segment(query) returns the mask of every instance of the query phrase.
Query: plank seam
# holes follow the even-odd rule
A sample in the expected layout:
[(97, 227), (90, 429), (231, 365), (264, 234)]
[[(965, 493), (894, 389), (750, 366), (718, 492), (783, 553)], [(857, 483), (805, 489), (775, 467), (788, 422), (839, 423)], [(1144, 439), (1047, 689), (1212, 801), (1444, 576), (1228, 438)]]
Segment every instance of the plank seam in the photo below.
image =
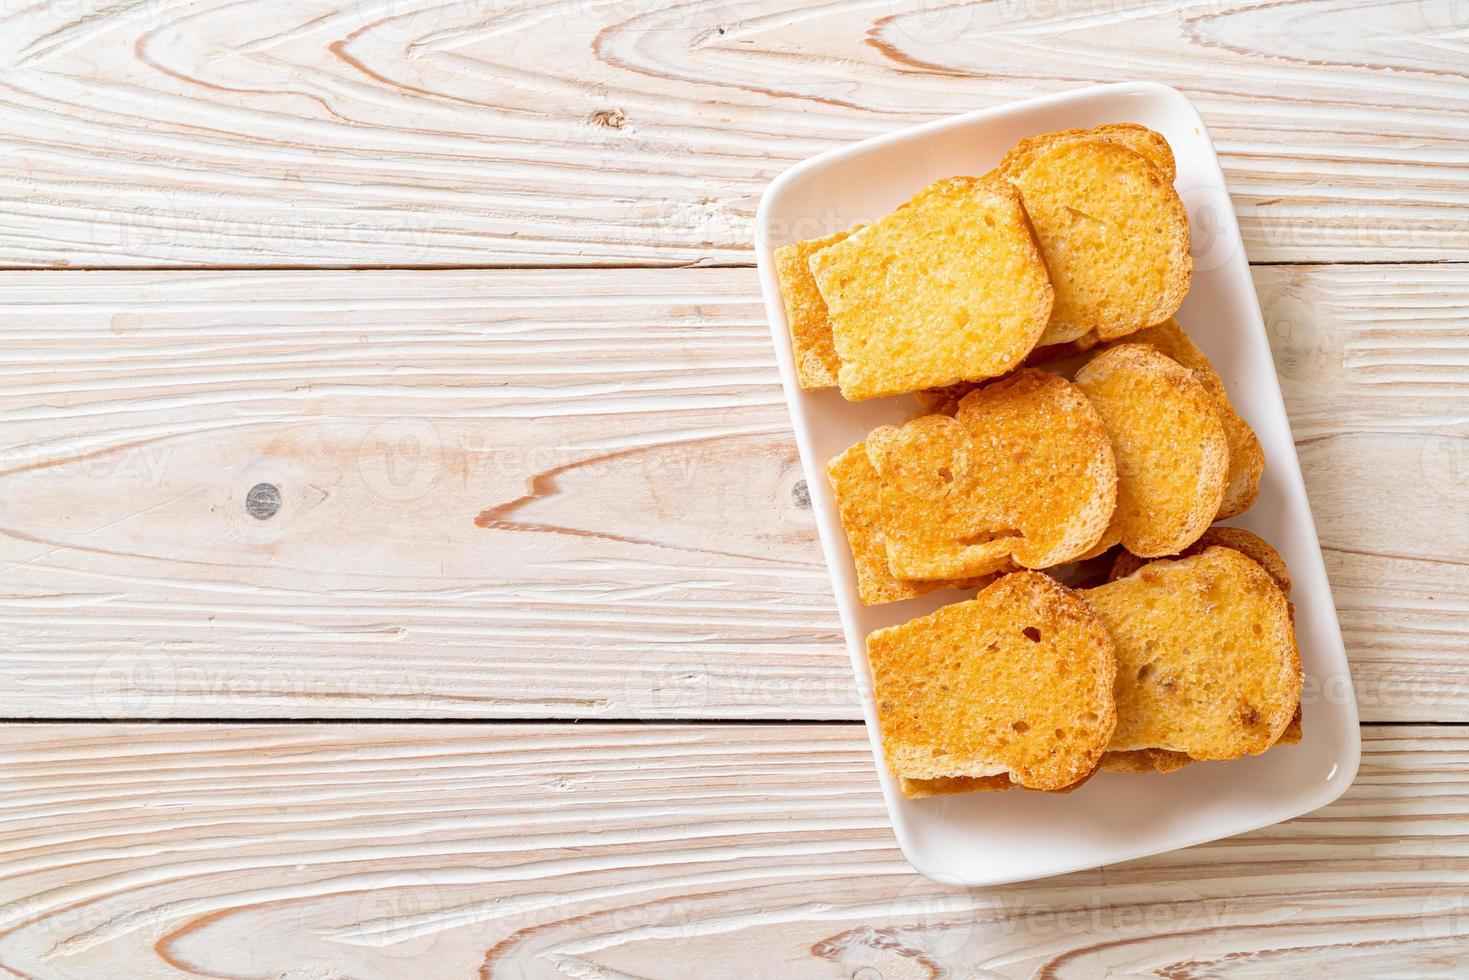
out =
[[(754, 269), (757, 265), (754, 261), (734, 262), (700, 260), (679, 263), (601, 263), (545, 264), (446, 263), (415, 265), (377, 264), (339, 264), (323, 265), (299, 264), (89, 265), (43, 266), (0, 264), (0, 273), (28, 272), (39, 273), (94, 272), (137, 273), (259, 272), (264, 273), (295, 272), (343, 272), (366, 271), (380, 272), (489, 271), (506, 272), (644, 271), (701, 269)], [(1469, 266), (1469, 260), (1446, 258), (1442, 259), (1357, 259), (1330, 261), (1270, 260), (1250, 261), (1251, 267), (1324, 268), (1360, 266)]]
[[(342, 717), (320, 718), (283, 717), (170, 717), (162, 718), (140, 717), (92, 718), (86, 717), (38, 716), (34, 717), (0, 717), (0, 725), (197, 725), (220, 726), (279, 725), (439, 725), (496, 727), (520, 725), (550, 725), (566, 727), (617, 726), (673, 727), (704, 726), (783, 727), (815, 725), (857, 727), (865, 726), (865, 720), (848, 718), (768, 719), (702, 717), (694, 718), (644, 718), (629, 717), (588, 719), (535, 716), (502, 718), (428, 717)], [(1418, 727), (1469, 728), (1469, 721), (1390, 720), (1359, 722), (1361, 728)]]

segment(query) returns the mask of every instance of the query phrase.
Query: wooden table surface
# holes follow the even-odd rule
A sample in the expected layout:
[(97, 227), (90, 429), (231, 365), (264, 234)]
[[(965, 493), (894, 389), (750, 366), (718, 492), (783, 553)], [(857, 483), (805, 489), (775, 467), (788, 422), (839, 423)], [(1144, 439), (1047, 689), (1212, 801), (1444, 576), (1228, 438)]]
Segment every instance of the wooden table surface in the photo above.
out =
[[(0, 973), (21, 978), (851, 978), (1298, 975), (1451, 977), (1469, 974), (1469, 310), (1469, 10), (1464, 2), (1001, 0), (981, 4), (696, 0), (193, 0), (41, 0), (0, 11), (0, 718)], [(1343, 800), (1309, 816), (1231, 840), (1052, 880), (965, 893), (929, 884), (905, 865), (885, 818), (770, 349), (749, 242), (759, 192), (783, 167), (828, 147), (953, 113), (1105, 80), (1173, 83), (1202, 110), (1220, 151), (1251, 257), (1351, 657), (1365, 727), (1362, 773)]]

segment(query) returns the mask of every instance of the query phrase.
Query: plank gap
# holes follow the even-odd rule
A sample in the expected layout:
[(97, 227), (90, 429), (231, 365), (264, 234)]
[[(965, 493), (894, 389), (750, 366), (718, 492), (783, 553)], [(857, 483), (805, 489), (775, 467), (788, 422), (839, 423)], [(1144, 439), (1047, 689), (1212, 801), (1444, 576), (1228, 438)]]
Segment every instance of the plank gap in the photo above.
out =
[[(41, 266), (0, 263), (0, 273), (30, 272), (39, 273), (94, 272), (137, 273), (259, 272), (264, 273), (299, 272), (477, 272), (541, 272), (614, 271), (618, 270), (643, 271), (706, 269), (752, 269), (758, 267), (755, 261), (715, 261), (700, 259), (692, 261), (671, 263), (641, 262), (526, 264), (479, 263), (445, 263), (410, 265), (392, 264), (271, 264), (95, 265)], [(1351, 259), (1331, 261), (1273, 260), (1251, 260), (1250, 265), (1255, 268), (1324, 268), (1362, 266), (1454, 266), (1469, 265), (1469, 259), (1442, 258), (1438, 259)]]
[(754, 259), (726, 262), (702, 258), (683, 262), (598, 262), (576, 263), (485, 263), (383, 264), (365, 263), (343, 264), (240, 264), (234, 263), (212, 264), (96, 265), (42, 266), (0, 263), (0, 272), (64, 273), (69, 272), (180, 273), (211, 272), (341, 272), (364, 271), (388, 272), (477, 271), (538, 271), (639, 270), (732, 269), (756, 268)]
[[(793, 718), (789, 719), (705, 717), (641, 718), (631, 717), (580, 719), (549, 716), (531, 716), (496, 718), (473, 718), (449, 716), (399, 718), (395, 717), (194, 717), (180, 716), (160, 718), (139, 717), (83, 718), (60, 716), (39, 716), (35, 717), (0, 717), (0, 725), (207, 725), (222, 726), (309, 725), (347, 726), (354, 725), (444, 725), (492, 727), (522, 725), (593, 726), (642, 726), (663, 727), (708, 726), (783, 727), (811, 725), (865, 727), (864, 719), (838, 718)], [(1359, 726), (1368, 729), (1413, 726), (1452, 728), (1469, 728), (1469, 721), (1416, 721), (1362, 721)]]
[(582, 719), (547, 716), (476, 718), (449, 716), (394, 718), (390, 717), (252, 717), (246, 718), (173, 716), (162, 718), (137, 717), (97, 718), (78, 718), (62, 716), (38, 716), (34, 717), (0, 717), (0, 725), (90, 724), (111, 725), (147, 724), (190, 725), (300, 725), (321, 724), (342, 726), (362, 724), (377, 725), (427, 725), (508, 726), (529, 724), (571, 726), (643, 726), (666, 727), (703, 726), (797, 726), (826, 725), (860, 727), (866, 725), (863, 719), (824, 718), (808, 719), (719, 718), (701, 717), (659, 718), (646, 719), (629, 717)]

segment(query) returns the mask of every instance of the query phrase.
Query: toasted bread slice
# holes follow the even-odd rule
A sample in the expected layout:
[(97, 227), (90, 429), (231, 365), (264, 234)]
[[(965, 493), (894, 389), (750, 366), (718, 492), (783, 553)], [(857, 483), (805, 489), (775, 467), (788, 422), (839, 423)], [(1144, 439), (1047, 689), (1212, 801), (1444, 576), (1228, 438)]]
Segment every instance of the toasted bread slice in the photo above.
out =
[[(1196, 760), (1184, 753), (1161, 749), (1139, 749), (1120, 751), (1110, 749), (1104, 752), (1097, 771), (1128, 774), (1173, 773)], [(900, 779), (900, 787), (903, 797), (913, 799), (954, 795), (972, 792), (1005, 790), (1013, 787), (1007, 774), (976, 777), (955, 777), (931, 780)], [(1271, 748), (1299, 743), (1301, 737), (1301, 711), (1299, 706), (1291, 721)], [(1084, 779), (1058, 792), (1069, 792), (1085, 783)]]
[(843, 396), (853, 401), (998, 376), (1019, 365), (1033, 347), (1049, 319), (1054, 291), (1018, 192), (1000, 178), (951, 177), (935, 182), (904, 206), (846, 238), (809, 256), (809, 265), (827, 309), (840, 367), (837, 378)]
[(1167, 773), (1176, 771), (1195, 760), (1183, 753), (1159, 749), (1136, 749), (1124, 751), (1108, 750), (1103, 756), (1101, 762), (1101, 771), (1124, 773)]
[[(924, 389), (913, 393), (922, 413), (941, 413), (951, 415), (956, 413), (960, 400), (971, 391), (981, 386), (982, 382), (971, 382), (965, 381), (939, 388)], [(1026, 358), (1024, 364), (1028, 367), (1037, 367), (1073, 357), (1078, 357), (1097, 345), (1098, 341), (1093, 333), (1072, 342), (1035, 348)]]
[(1011, 526), (998, 506), (991, 506), (976, 488), (985, 473), (971, 462), (974, 448), (966, 428), (950, 415), (924, 415), (901, 426), (888, 426), (872, 431), (865, 442), (867, 455), (878, 475), (883, 540), (893, 576), (913, 580), (951, 579), (990, 574), (1007, 567), (1019, 531)]
[[(1220, 546), (1230, 548), (1243, 554), (1260, 564), (1274, 580), (1285, 596), (1289, 598), (1292, 586), (1287, 566), (1277, 551), (1258, 535), (1244, 529), (1214, 526), (1207, 529), (1196, 542), (1174, 557), (1190, 557), (1212, 546)], [(1109, 582), (1132, 574), (1149, 563), (1149, 559), (1141, 558), (1124, 550), (1117, 554), (1108, 577)]]
[[(952, 392), (961, 388), (965, 389), (959, 397), (973, 389), (967, 381), (955, 385), (918, 390), (913, 393), (913, 397), (919, 408), (920, 414), (929, 414), (941, 407), (952, 403), (952, 408), (957, 409), (957, 399), (950, 396)], [(951, 410), (945, 414), (952, 414)]]
[(1291, 721), (1275, 744), (1280, 745), (1298, 744), (1303, 737), (1302, 720), (1302, 711), (1299, 705)]
[[(1187, 754), (1163, 749), (1135, 749), (1124, 751), (1108, 750), (1102, 758), (1100, 767), (1102, 771), (1120, 773), (1169, 773), (1177, 771), (1195, 760)], [(1295, 714), (1280, 736), (1271, 747), (1295, 744), (1301, 740), (1301, 709), (1297, 707)], [(949, 790), (940, 790), (924, 795), (935, 795), (968, 791), (956, 788)]]
[[(935, 779), (914, 779), (899, 777), (900, 791), (905, 798), (916, 799), (956, 795), (980, 791), (1000, 791), (1012, 788), (1017, 784), (1012, 782), (1008, 772), (990, 776), (966, 777), (947, 777)], [(1099, 765), (1073, 783), (1058, 789), (1045, 790), (1047, 792), (1063, 794), (1072, 792), (1084, 785), (1096, 773), (1103, 770), (1103, 765)]]
[(1171, 319), (1132, 334), (1125, 340), (1152, 346), (1191, 370), (1212, 396), (1219, 411), (1229, 449), (1229, 469), (1225, 493), (1216, 519), (1223, 520), (1242, 513), (1252, 505), (1258, 494), (1259, 483), (1265, 463), (1262, 447), (1251, 427), (1240, 417), (1232, 405), (1222, 380), (1204, 354), (1192, 341), (1175, 320)]
[(921, 412), (928, 414), (939, 413), (952, 416), (957, 412), (958, 406), (963, 397), (980, 386), (980, 382), (969, 382), (965, 381), (938, 388), (924, 389), (913, 393), (915, 400), (918, 404)]
[(775, 268), (784, 301), (791, 338), (798, 381), (803, 390), (815, 390), (835, 386), (839, 367), (826, 307), (807, 263), (811, 255), (846, 238), (862, 226), (815, 239), (792, 243), (777, 249), (774, 254)]
[(900, 791), (905, 798), (918, 799), (980, 791), (1002, 791), (1011, 789), (1015, 785), (1006, 772), (995, 775), (984, 776), (944, 777), (933, 779), (911, 779), (904, 777), (899, 777)]
[(1094, 771), (1114, 728), (1115, 644), (1097, 616), (1078, 595), (1043, 573), (1019, 572), (1001, 577), (969, 601), (947, 606), (930, 615), (873, 632), (867, 641), (887, 765), (896, 777), (922, 780), (993, 775), (999, 768), (1009, 773), (1012, 781), (1028, 788), (1055, 791), (1070, 787)]
[(1071, 342), (1094, 330), (1100, 340), (1114, 339), (1173, 316), (1191, 284), (1192, 264), (1187, 213), (1168, 175), (1142, 155), (1116, 143), (1097, 140), (1060, 141), (1005, 173), (1020, 189), (1056, 289), (1050, 321), (1039, 342), (1041, 346)]
[(1001, 173), (1012, 173), (1022, 169), (1043, 152), (1063, 143), (1094, 141), (1117, 143), (1143, 156), (1161, 171), (1171, 184), (1176, 178), (1175, 160), (1170, 146), (1162, 135), (1144, 126), (1124, 123), (1103, 125), (1089, 129), (1072, 129), (1047, 133), (1023, 140), (1004, 156), (999, 166)]
[(1089, 332), (1072, 341), (1036, 347), (1026, 359), (1026, 366), (1038, 366), (1077, 357), (1097, 346), (1098, 342), (1095, 332)]
[(1120, 542), (1132, 553), (1148, 557), (1178, 553), (1198, 539), (1217, 514), (1228, 474), (1228, 445), (1216, 403), (1193, 372), (1150, 346), (1126, 344), (1103, 351), (1076, 373), (1076, 383), (1097, 408), (1111, 439), (1119, 478), (1116, 510), (1111, 524), (1090, 557)]
[(1288, 602), (1272, 578), (1259, 564), (1236, 551), (1216, 546), (1188, 559), (1154, 561), (1130, 576), (1081, 593), (1106, 625), (1116, 644), (1118, 662), (1116, 691), (1118, 722), (1108, 749), (1115, 752), (1160, 748), (1196, 759), (1224, 760), (1261, 753), (1279, 741), (1299, 709), (1302, 685), (1301, 667)]
[(1094, 546), (1109, 523), (1116, 498), (1116, 474), (1106, 430), (1089, 400), (1073, 385), (1058, 376), (1029, 368), (965, 395), (953, 418), (937, 413), (873, 431), (866, 441), (867, 453), (880, 479), (885, 542), (891, 569), (900, 578), (929, 580), (963, 578), (998, 571), (1012, 561), (1026, 568), (1043, 568), (1067, 562)]
[(884, 540), (878, 476), (867, 456), (865, 444), (858, 443), (833, 459), (828, 466), (828, 474), (835, 491), (839, 516), (847, 537), (854, 562), (860, 601), (867, 606), (907, 599), (941, 588), (978, 588), (988, 583), (988, 579), (982, 578), (959, 581), (907, 581), (896, 578), (890, 571)]
[(1302, 718), (1302, 708), (1298, 706), (1291, 721), (1275, 744), (1280, 745), (1298, 744), (1303, 737)]

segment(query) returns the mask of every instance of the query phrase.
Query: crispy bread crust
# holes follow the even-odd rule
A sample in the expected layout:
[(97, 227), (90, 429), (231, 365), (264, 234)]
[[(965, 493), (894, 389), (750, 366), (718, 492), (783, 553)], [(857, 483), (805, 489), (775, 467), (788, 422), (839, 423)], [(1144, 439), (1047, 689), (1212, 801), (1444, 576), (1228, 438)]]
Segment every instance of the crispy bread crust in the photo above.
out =
[(1104, 125), (1088, 129), (1070, 129), (1043, 134), (1023, 140), (1004, 156), (997, 170), (1007, 174), (1020, 171), (1040, 154), (1060, 144), (1096, 140), (1119, 144), (1145, 157), (1164, 174), (1170, 183), (1176, 179), (1176, 164), (1171, 148), (1162, 135), (1142, 125), (1121, 123)]
[(845, 239), (859, 227), (819, 238), (792, 243), (777, 249), (774, 254), (775, 268), (782, 292), (792, 344), (798, 382), (803, 390), (818, 390), (836, 385), (839, 363), (833, 343), (826, 305), (822, 298), (808, 264), (811, 254)]

